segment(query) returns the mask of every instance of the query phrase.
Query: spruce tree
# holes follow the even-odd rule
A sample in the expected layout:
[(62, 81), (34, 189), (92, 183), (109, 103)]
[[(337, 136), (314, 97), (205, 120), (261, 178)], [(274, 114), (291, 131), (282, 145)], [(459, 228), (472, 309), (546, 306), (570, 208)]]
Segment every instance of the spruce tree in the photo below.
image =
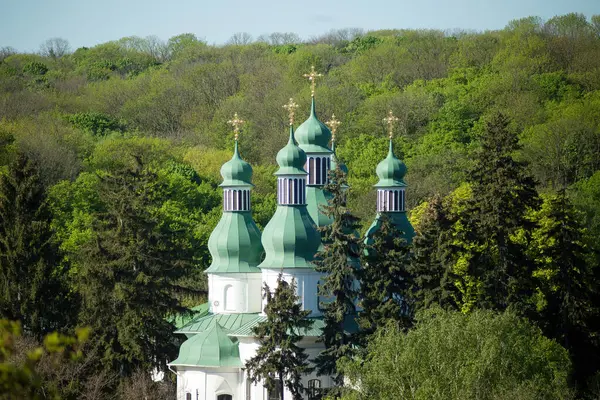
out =
[(520, 149), (517, 135), (508, 128), (509, 120), (499, 112), (490, 119), (481, 138), (481, 150), (476, 154), (474, 166), (468, 175), (472, 190), (471, 210), (463, 214), (460, 224), (471, 232), (476, 232), (475, 242), (466, 244), (465, 248), (474, 250), (472, 256), (468, 258), (470, 264), (469, 269), (476, 277), (481, 295), (478, 304), (483, 307), (502, 310), (513, 304), (523, 310), (530, 308), (531, 297), (535, 286), (532, 277), (534, 263), (526, 255), (526, 242), (534, 226), (527, 217), (528, 211), (540, 207), (534, 179), (527, 173), (527, 164), (514, 158), (514, 153)]
[(77, 308), (72, 306), (66, 307), (66, 290), (60, 269), (56, 267), (58, 263), (58, 249), (53, 239), (53, 233), (50, 226), (52, 217), (47, 202), (45, 189), (41, 181), (37, 167), (25, 154), (17, 154), (9, 166), (7, 173), (0, 175), (0, 312), (3, 319), (21, 320), (24, 330), (39, 337), (44, 333), (65, 328), (69, 321), (70, 311)]
[(455, 284), (455, 277), (453, 273), (451, 255), (453, 250), (452, 239), (452, 227), (453, 221), (440, 196), (435, 196), (428, 201), (427, 207), (421, 219), (415, 236), (412, 242), (412, 256), (408, 267), (413, 280), (413, 288), (409, 291), (415, 312), (436, 305), (444, 309), (456, 309), (457, 291)]
[(362, 261), (362, 268), (359, 275), (360, 279), (360, 304), (363, 310), (359, 312), (359, 322), (362, 344), (366, 344), (366, 338), (375, 332), (378, 327), (394, 324), (397, 328), (406, 329), (411, 325), (412, 315), (410, 304), (410, 289), (412, 285), (412, 277), (408, 270), (408, 265), (410, 261), (410, 252), (408, 244), (402, 236), (403, 232), (399, 231), (386, 214), (381, 214), (379, 227), (372, 236), (373, 243), (366, 247)]
[(324, 317), (325, 326), (320, 339), (325, 344), (325, 350), (316, 358), (317, 370), (319, 374), (332, 375), (337, 384), (342, 384), (342, 377), (337, 373), (336, 362), (341, 358), (352, 354), (352, 339), (351, 334), (345, 327), (345, 321), (351, 316), (356, 314), (355, 302), (357, 297), (356, 272), (362, 246), (357, 231), (359, 229), (358, 218), (351, 214), (346, 205), (346, 190), (347, 184), (345, 174), (339, 167), (330, 172), (328, 184), (323, 188), (332, 195), (328, 205), (324, 207), (324, 213), (333, 220), (331, 224), (320, 228), (324, 247), (316, 256), (315, 270), (324, 274), (318, 290), (320, 298), (327, 299), (320, 304)]
[(583, 227), (580, 216), (570, 202), (563, 189), (556, 195), (548, 198), (534, 217), (538, 224), (533, 234), (533, 239), (530, 248), (537, 265), (535, 273), (539, 286), (539, 322), (545, 334), (554, 339), (570, 351), (574, 363), (576, 376), (581, 383), (600, 367), (596, 339), (598, 326), (594, 326), (598, 310), (594, 302), (594, 298), (597, 286), (592, 268), (592, 253), (586, 242), (586, 233)]
[(312, 327), (313, 321), (306, 317), (310, 314), (310, 310), (303, 311), (296, 292), (296, 282), (287, 283), (280, 272), (274, 294), (265, 282), (263, 289), (263, 297), (266, 301), (265, 312), (267, 319), (256, 326), (254, 332), (258, 339), (260, 344), (255, 356), (246, 362), (246, 367), (250, 380), (254, 383), (263, 382), (269, 391), (278, 390), (280, 400), (284, 400), (284, 387), (288, 389), (292, 395), (294, 400), (302, 400), (302, 394), (305, 390), (301, 381), (302, 375), (309, 374), (314, 369), (309, 366), (308, 357), (304, 349), (298, 346), (298, 342), (303, 339), (302, 332)]
[(189, 292), (180, 285), (182, 278), (190, 274), (194, 269), (193, 251), (182, 238), (188, 227), (175, 230), (163, 223), (156, 217), (155, 212), (163, 203), (162, 196), (168, 183), (160, 180), (152, 168), (144, 166), (139, 159), (136, 166), (123, 168), (112, 173), (99, 172), (98, 197), (100, 211), (94, 212), (90, 237), (71, 258), (76, 270), (74, 274), (75, 286), (82, 299), (82, 307), (79, 318), (81, 324), (91, 326), (93, 336), (92, 341), (101, 357), (100, 364), (106, 370), (127, 376), (137, 369), (148, 371), (153, 368), (166, 369), (166, 359), (173, 359), (177, 351), (177, 346), (172, 333), (175, 329), (169, 317), (188, 310), (181, 305), (179, 294)]

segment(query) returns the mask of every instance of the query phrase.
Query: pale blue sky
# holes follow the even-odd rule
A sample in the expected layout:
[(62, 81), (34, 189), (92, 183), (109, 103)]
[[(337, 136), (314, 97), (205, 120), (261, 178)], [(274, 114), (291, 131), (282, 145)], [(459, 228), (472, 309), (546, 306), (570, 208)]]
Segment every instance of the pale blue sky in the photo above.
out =
[(553, 16), (573, 12), (583, 13), (588, 17), (600, 13), (600, 0), (377, 0), (323, 0), (317, 1), (227, 0), (36, 0), (0, 0), (0, 46), (11, 46), (23, 51), (36, 51), (44, 40), (53, 37), (62, 37), (69, 41), (73, 49), (82, 46), (90, 46), (132, 35), (143, 36), (156, 35), (163, 40), (181, 33), (193, 33), (212, 44), (222, 44), (235, 32), (247, 32), (256, 37), (262, 33), (283, 32), (295, 32), (305, 39), (337, 28), (358, 27), (366, 30), (392, 28), (425, 28), (448, 29), (459, 28), (475, 30), (500, 29), (510, 20), (533, 15), (547, 19)]

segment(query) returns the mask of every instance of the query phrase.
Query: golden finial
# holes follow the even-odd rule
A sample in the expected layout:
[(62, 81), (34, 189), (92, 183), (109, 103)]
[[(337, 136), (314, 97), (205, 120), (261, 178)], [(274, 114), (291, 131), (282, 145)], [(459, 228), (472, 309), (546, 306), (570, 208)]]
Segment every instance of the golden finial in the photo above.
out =
[(241, 120), (236, 112), (234, 115), (233, 119), (228, 121), (228, 124), (232, 125), (234, 127), (235, 139), (237, 141), (239, 137), (240, 127), (246, 122), (243, 120)]
[(293, 98), (290, 98), (288, 103), (282, 107), (284, 108), (288, 111), (289, 115), (289, 121), (290, 125), (293, 125), (294, 121), (295, 111), (299, 106), (294, 102)]
[(383, 119), (383, 122), (387, 124), (388, 128), (389, 139), (392, 140), (393, 138), (393, 128), (395, 123), (399, 121), (399, 118), (394, 116), (392, 110), (389, 110), (388, 115), (387, 117)]
[(340, 121), (336, 119), (335, 114), (332, 114), (332, 116), (330, 120), (326, 122), (326, 125), (330, 127), (332, 134), (332, 139), (331, 139), (334, 143), (336, 132), (338, 127), (341, 123)]
[(316, 78), (321, 77), (324, 75), (316, 72), (314, 66), (315, 65), (311, 66), (311, 72), (307, 74), (303, 74), (303, 77), (308, 78), (311, 83), (311, 96), (314, 97), (315, 95), (316, 82)]

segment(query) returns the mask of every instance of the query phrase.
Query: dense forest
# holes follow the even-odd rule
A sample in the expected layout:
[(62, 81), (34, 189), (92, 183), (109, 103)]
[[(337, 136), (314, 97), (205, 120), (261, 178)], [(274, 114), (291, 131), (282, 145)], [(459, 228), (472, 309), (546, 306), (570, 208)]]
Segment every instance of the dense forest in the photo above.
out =
[[(303, 75), (313, 67), (325, 76), (317, 81), (316, 108), (322, 122), (334, 115), (342, 122), (337, 133), (337, 156), (348, 165), (349, 209), (359, 220), (358, 229), (366, 230), (375, 216), (375, 167), (388, 150), (384, 117), (390, 108), (399, 118), (394, 140), (396, 151), (407, 165), (409, 215), (417, 232), (410, 267), (415, 308), (426, 314), (431, 305), (441, 308), (449, 324), (463, 324), (475, 334), (486, 331), (485, 309), (500, 313), (497, 332), (531, 321), (522, 331), (539, 330), (569, 351), (569, 359), (553, 360), (570, 371), (565, 379), (578, 396), (600, 397), (599, 311), (600, 213), (600, 15), (567, 14), (544, 21), (535, 17), (511, 21), (503, 30), (480, 32), (393, 29), (365, 32), (359, 29), (337, 30), (305, 41), (291, 33), (273, 33), (254, 40), (246, 33), (235, 34), (226, 45), (212, 46), (190, 33), (167, 39), (130, 37), (72, 51), (65, 39), (48, 39), (34, 55), (0, 47), (0, 315), (22, 323), (23, 339), (0, 354), (0, 359), (31, 359), (45, 335), (55, 332), (44, 344), (50, 359), (41, 365), (37, 384), (66, 398), (100, 398), (107, 392), (124, 399), (137, 397), (142, 390), (169, 397), (169, 386), (151, 382), (145, 372), (163, 368), (178, 350), (172, 336), (174, 317), (206, 300), (207, 240), (221, 215), (220, 167), (232, 155), (233, 133), (227, 122), (236, 111), (247, 122), (240, 137), (241, 154), (254, 167), (253, 213), (259, 226), (265, 226), (276, 207), (275, 154), (287, 141), (288, 116), (282, 107), (292, 96), (300, 105), (297, 121), (301, 123), (310, 110), (310, 87)], [(416, 344), (420, 333), (436, 333), (435, 323), (421, 316), (421, 331), (410, 331)], [(394, 338), (379, 336), (367, 348), (383, 352)], [(81, 358), (52, 368), (57, 353)], [(6, 324), (2, 336), (19, 334), (18, 326)], [(532, 354), (552, 352), (542, 341)], [(347, 376), (362, 375), (349, 363)], [(78, 325), (91, 328), (71, 338)], [(369, 398), (391, 398), (382, 391)], [(458, 320), (472, 312), (473, 322)], [(538, 393), (529, 398), (552, 398)], [(93, 339), (79, 345), (88, 334)]]

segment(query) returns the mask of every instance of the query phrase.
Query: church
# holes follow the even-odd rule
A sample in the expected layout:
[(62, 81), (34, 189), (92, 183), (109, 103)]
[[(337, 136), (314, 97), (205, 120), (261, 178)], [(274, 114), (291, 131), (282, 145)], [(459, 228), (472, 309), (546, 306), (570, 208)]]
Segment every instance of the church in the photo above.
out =
[[(295, 281), (303, 310), (311, 310), (309, 317), (315, 321), (300, 343), (312, 360), (323, 350), (323, 344), (318, 341), (323, 325), (318, 288), (322, 275), (314, 269), (313, 261), (322, 244), (318, 228), (333, 222), (321, 211), (330, 196), (324, 189), (330, 170), (338, 167), (347, 172), (346, 166), (338, 162), (335, 156), (335, 132), (339, 122), (334, 117), (328, 123), (331, 129), (317, 118), (315, 99), (315, 79), (320, 76), (312, 67), (311, 73), (305, 75), (312, 83), (312, 99), (309, 117), (295, 131), (293, 124), (296, 105), (291, 98), (285, 107), (290, 114), (289, 141), (277, 154), (277, 209), (261, 234), (253, 219), (251, 206), (252, 166), (242, 159), (238, 145), (238, 132), (242, 121), (236, 116), (229, 122), (234, 126), (235, 140), (232, 158), (222, 166), (223, 210), (221, 219), (211, 234), (208, 245), (213, 262), (206, 271), (209, 291), (207, 304), (196, 308), (194, 317), (174, 332), (188, 338), (180, 347), (179, 356), (168, 364), (170, 370), (177, 375), (177, 400), (278, 400), (278, 394), (269, 392), (263, 385), (251, 383), (245, 369), (245, 362), (254, 356), (259, 344), (253, 332), (255, 326), (266, 319), (261, 291), (264, 283), (274, 289), (279, 273), (288, 282)], [(378, 228), (380, 216), (385, 213), (410, 241), (414, 233), (406, 214), (405, 181), (406, 165), (395, 156), (392, 141), (392, 127), (397, 118), (390, 112), (385, 121), (389, 128), (390, 138), (388, 156), (378, 164), (376, 171), (379, 181), (374, 187), (377, 192), (376, 217), (367, 232), (367, 240)], [(303, 383), (308, 392), (304, 397), (309, 400), (318, 398), (319, 391), (332, 385), (331, 378), (313, 373), (303, 378)], [(292, 397), (286, 392), (286, 398)]]

